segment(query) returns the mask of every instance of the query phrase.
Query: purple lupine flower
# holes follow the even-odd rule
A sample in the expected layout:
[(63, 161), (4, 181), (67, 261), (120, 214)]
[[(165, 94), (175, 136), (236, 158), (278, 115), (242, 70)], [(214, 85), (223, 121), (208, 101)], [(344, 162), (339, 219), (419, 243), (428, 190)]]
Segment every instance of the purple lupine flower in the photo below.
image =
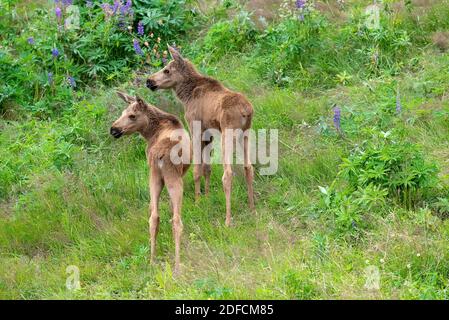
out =
[(166, 57), (162, 57), (162, 62), (164, 66), (167, 64), (168, 60)]
[(333, 121), (336, 129), (340, 134), (341, 130), (341, 110), (337, 105), (333, 105), (335, 106), (333, 110), (334, 112), (334, 114)]
[(120, 1), (116, 0), (114, 1), (114, 5), (112, 7), (113, 14), (115, 14), (119, 8), (120, 4)]
[(110, 7), (111, 6), (107, 3), (103, 3), (99, 6), (102, 8), (104, 12), (104, 14), (107, 14), (107, 12)]
[(133, 45), (135, 50), (138, 55), (143, 55), (143, 52), (141, 48), (138, 40), (136, 39), (133, 40)]
[(49, 84), (52, 84), (53, 82), (53, 74), (52, 72), (48, 72), (47, 75), (47, 79)]
[(401, 113), (402, 107), (400, 99), (399, 87), (397, 90), (396, 101), (396, 113), (399, 114)]
[(27, 40), (27, 41), (30, 45), (34, 45), (35, 43), (35, 41), (33, 37), (29, 37)]
[(93, 7), (93, 2), (89, 0), (87, 0), (86, 3), (86, 7), (91, 8)]
[(144, 34), (144, 26), (142, 22), (143, 21), (139, 21), (138, 25), (137, 26), (137, 33), (141, 36), (145, 35)]
[(75, 77), (69, 76), (68, 75), (67, 80), (71, 88), (76, 88), (76, 82), (74, 78)]
[(306, 1), (307, 0), (296, 0), (295, 4), (297, 9), (303, 9), (305, 7)]
[(120, 12), (122, 16), (127, 15), (129, 9), (126, 4), (120, 7)]
[(127, 1), (124, 6), (123, 5), (120, 9), (122, 15), (132, 15), (133, 13), (132, 8), (131, 10), (132, 5), (132, 1), (131, 0), (127, 0)]
[(53, 48), (51, 52), (53, 57), (56, 58), (59, 56), (59, 52), (57, 48)]
[(60, 7), (56, 7), (55, 9), (55, 13), (58, 20), (61, 19), (62, 15), (62, 11)]

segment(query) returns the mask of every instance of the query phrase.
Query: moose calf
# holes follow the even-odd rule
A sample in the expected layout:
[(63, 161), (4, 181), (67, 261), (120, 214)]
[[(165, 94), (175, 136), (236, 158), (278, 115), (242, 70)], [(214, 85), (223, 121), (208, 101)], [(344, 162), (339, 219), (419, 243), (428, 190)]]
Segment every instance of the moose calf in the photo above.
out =
[[(254, 211), (253, 174), (253, 169), (250, 159), (249, 139), (247, 135), (242, 135), (237, 133), (250, 129), (254, 112), (253, 106), (242, 94), (229, 90), (218, 81), (214, 79), (200, 74), (195, 68), (191, 62), (183, 58), (177, 50), (169, 46), (168, 48), (173, 58), (163, 69), (151, 75), (147, 80), (147, 87), (152, 90), (165, 89), (173, 89), (179, 100), (183, 103), (185, 110), (185, 117), (193, 134), (194, 123), (199, 122), (201, 126), (201, 135), (211, 128), (221, 131), (222, 156), (224, 171), (222, 179), (226, 202), (226, 226), (231, 225), (231, 201), (232, 179), (233, 175), (231, 163), (232, 155), (232, 145), (243, 137), (244, 163), (245, 175), (248, 194), (248, 202), (250, 209)], [(197, 159), (197, 150), (193, 150), (193, 159), (195, 191), (196, 199), (200, 194), (200, 182), (201, 176), (205, 176), (205, 190), (208, 194), (211, 168), (209, 163), (202, 163), (201, 159)], [(199, 145), (203, 150), (210, 141), (206, 143), (198, 141), (199, 137), (193, 136), (194, 145)], [(226, 141), (225, 130), (231, 130), (235, 133), (231, 141)]]
[[(190, 138), (179, 119), (175, 116), (162, 111), (154, 106), (146, 104), (140, 97), (131, 97), (118, 91), (118, 95), (129, 105), (112, 125), (110, 132), (115, 138), (119, 138), (123, 135), (139, 132), (147, 142), (146, 154), (150, 170), (150, 212), (149, 227), (151, 247), (151, 262), (154, 262), (156, 250), (156, 239), (160, 220), (158, 206), (160, 195), (164, 185), (167, 187), (173, 213), (173, 233), (175, 245), (175, 264), (174, 273), (178, 274), (180, 270), (180, 246), (182, 230), (181, 211), (183, 192), (183, 177), (189, 167), (190, 159)], [(177, 161), (172, 161), (175, 156)]]

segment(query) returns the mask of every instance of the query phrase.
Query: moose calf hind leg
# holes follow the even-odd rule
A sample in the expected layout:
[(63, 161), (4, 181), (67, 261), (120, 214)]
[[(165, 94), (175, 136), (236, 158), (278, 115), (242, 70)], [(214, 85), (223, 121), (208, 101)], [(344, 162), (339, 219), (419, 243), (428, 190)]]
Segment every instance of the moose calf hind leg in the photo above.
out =
[(150, 262), (153, 263), (155, 262), (156, 250), (156, 246), (157, 236), (159, 229), (160, 218), (157, 212), (153, 212), (150, 217), (150, 222), (149, 220), (150, 228), (150, 237), (151, 247)]
[(178, 275), (180, 272), (180, 252), (181, 240), (183, 228), (181, 217), (181, 212), (183, 193), (183, 182), (181, 177), (169, 179), (173, 181), (167, 182), (167, 189), (173, 205), (172, 209), (173, 213), (172, 226), (175, 245), (175, 262), (174, 275)]
[(202, 164), (203, 174), (205, 178), (205, 195), (208, 195), (210, 190), (210, 181), (211, 169), (211, 165), (209, 164)]
[(250, 210), (253, 211), (255, 210), (254, 203), (254, 193), (253, 189), (254, 171), (250, 158), (250, 150), (249, 139), (248, 137), (244, 137), (243, 143), (244, 151), (244, 161), (245, 177), (247, 186), (248, 198), (248, 202)]
[(195, 199), (196, 201), (199, 200), (201, 192), (201, 168), (202, 170), (201, 165), (197, 164), (195, 164), (193, 168), (193, 173), (195, 192)]
[(164, 184), (159, 172), (155, 169), (152, 169), (151, 173), (150, 182), (150, 215), (149, 222), (150, 244), (150, 262), (154, 264), (156, 253), (156, 241), (159, 228), (160, 219), (159, 214), (159, 198)]
[(248, 202), (250, 210), (253, 211), (255, 210), (254, 201), (253, 181), (253, 175), (254, 177), (253, 168), (251, 164), (248, 166), (245, 165), (245, 177), (247, 186), (248, 198)]

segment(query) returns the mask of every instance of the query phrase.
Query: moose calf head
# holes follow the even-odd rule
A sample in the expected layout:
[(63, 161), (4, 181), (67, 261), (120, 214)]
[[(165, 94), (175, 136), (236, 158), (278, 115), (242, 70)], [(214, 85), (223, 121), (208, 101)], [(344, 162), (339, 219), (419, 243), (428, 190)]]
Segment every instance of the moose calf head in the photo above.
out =
[(112, 124), (110, 131), (111, 135), (115, 138), (119, 138), (123, 135), (131, 134), (137, 132), (142, 132), (149, 124), (149, 120), (146, 114), (147, 106), (141, 98), (137, 96), (133, 97), (121, 92), (117, 92), (120, 98), (122, 98), (128, 104), (127, 108), (123, 111), (121, 116)]
[(186, 78), (189, 74), (189, 62), (183, 58), (177, 50), (170, 46), (168, 46), (169, 51), (173, 59), (164, 68), (157, 72), (153, 74), (148, 78), (146, 83), (147, 87), (153, 91), (160, 89), (170, 89), (174, 88)]

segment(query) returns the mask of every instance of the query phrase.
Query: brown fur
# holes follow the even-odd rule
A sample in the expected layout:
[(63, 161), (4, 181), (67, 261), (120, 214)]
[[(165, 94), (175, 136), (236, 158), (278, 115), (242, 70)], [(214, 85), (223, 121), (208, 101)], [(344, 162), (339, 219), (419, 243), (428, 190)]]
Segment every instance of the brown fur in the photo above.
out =
[[(151, 90), (162, 89), (173, 89), (185, 108), (185, 116), (192, 134), (193, 121), (201, 121), (202, 131), (213, 128), (222, 132), (226, 129), (240, 129), (244, 131), (250, 128), (254, 111), (252, 105), (242, 94), (234, 92), (226, 88), (218, 80), (199, 74), (191, 62), (182, 57), (175, 49), (168, 47), (173, 59), (168, 65), (158, 72), (150, 76), (147, 81), (147, 85)], [(248, 191), (248, 200), (250, 208), (254, 210), (253, 179), (253, 169), (249, 157), (249, 142), (247, 136), (243, 140), (245, 156), (245, 175)], [(224, 164), (223, 185), (226, 197), (226, 226), (231, 224), (231, 205), (232, 169), (230, 164)], [(200, 194), (200, 178), (204, 175), (206, 184), (205, 192), (208, 193), (210, 180), (210, 164), (194, 165), (195, 195), (197, 199)], [(223, 159), (233, 156), (223, 154)], [(222, 134), (222, 146), (225, 141)], [(208, 144), (203, 142), (203, 147)]]
[[(123, 100), (128, 103), (128, 106), (123, 112), (120, 118), (115, 121), (111, 128), (111, 133), (114, 137), (118, 138), (124, 134), (130, 134), (137, 132), (143, 136), (147, 142), (147, 147), (146, 151), (148, 163), (150, 167), (150, 196), (151, 200), (150, 209), (150, 224), (151, 262), (155, 260), (156, 246), (156, 239), (158, 231), (160, 218), (158, 205), (161, 191), (164, 185), (167, 187), (171, 202), (173, 213), (173, 231), (175, 242), (175, 274), (179, 273), (180, 263), (180, 245), (182, 230), (181, 211), (183, 191), (183, 176), (186, 172), (189, 166), (190, 160), (190, 153), (187, 164), (175, 164), (171, 161), (170, 153), (174, 146), (178, 144), (181, 139), (187, 146), (186, 150), (190, 150), (190, 139), (181, 122), (176, 116), (166, 113), (155, 107), (147, 104), (138, 97), (134, 98), (122, 93), (118, 93)], [(184, 134), (176, 140), (172, 140), (171, 136), (175, 129)]]
[(439, 31), (441, 32), (435, 32), (432, 36), (432, 40), (435, 46), (439, 48), (441, 52), (444, 52), (448, 50), (449, 48), (449, 32), (445, 32)]

